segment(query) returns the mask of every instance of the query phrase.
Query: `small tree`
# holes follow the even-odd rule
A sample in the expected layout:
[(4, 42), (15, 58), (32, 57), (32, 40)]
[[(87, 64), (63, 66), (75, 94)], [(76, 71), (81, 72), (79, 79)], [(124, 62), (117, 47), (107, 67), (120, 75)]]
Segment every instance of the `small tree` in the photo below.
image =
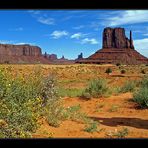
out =
[(146, 74), (145, 70), (141, 70), (142, 75), (143, 74)]
[(121, 70), (121, 74), (125, 74), (127, 72), (124, 70), (125, 69)]
[(116, 66), (120, 66), (122, 64), (118, 63), (117, 62)]
[(111, 68), (107, 68), (105, 72), (106, 73), (109, 75), (111, 72), (112, 74), (112, 69)]

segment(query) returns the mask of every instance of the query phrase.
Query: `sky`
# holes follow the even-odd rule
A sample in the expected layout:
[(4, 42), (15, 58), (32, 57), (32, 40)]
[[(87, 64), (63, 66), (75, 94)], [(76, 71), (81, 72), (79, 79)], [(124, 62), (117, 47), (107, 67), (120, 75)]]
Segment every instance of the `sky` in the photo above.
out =
[(0, 10), (0, 21), (1, 19), (0, 28), (0, 44), (29, 44), (38, 46), (42, 49), (42, 53), (57, 54), (58, 58), (60, 58), (64, 55), (65, 58), (72, 59), (76, 59), (78, 55), (82, 52), (84, 58), (85, 58), (96, 52), (98, 50), (102, 48), (102, 35), (104, 27), (121, 27), (125, 28), (126, 35), (129, 39), (129, 33), (132, 29), (135, 49), (142, 54), (148, 57), (148, 10), (98, 10), (89, 10), (85, 9), (79, 10), (78, 9), (74, 10), (33, 10), (27, 9), (25, 10)]

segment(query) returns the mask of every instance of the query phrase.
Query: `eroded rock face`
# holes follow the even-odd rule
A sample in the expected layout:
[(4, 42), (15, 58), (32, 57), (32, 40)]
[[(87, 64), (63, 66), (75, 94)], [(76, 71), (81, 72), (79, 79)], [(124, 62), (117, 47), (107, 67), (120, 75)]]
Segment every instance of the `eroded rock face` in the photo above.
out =
[(15, 64), (24, 63), (49, 63), (49, 59), (48, 61), (42, 54), (41, 48), (37, 46), (32, 46), (27, 44), (23, 45), (19, 45), (5, 44), (0, 44), (0, 63), (17, 63)]
[(111, 28), (107, 27), (109, 28), (105, 28), (103, 32), (103, 48), (118, 48), (120, 49), (125, 48), (129, 48), (134, 49), (132, 37), (132, 32), (130, 32), (130, 39), (129, 39), (126, 37), (124, 28)]
[(41, 48), (37, 46), (32, 46), (27, 44), (25, 45), (18, 45), (4, 44), (0, 44), (0, 55), (7, 55), (12, 56), (10, 55), (15, 56), (41, 56), (42, 52), (41, 54)]
[(111, 64), (115, 64), (119, 63), (124, 64), (148, 64), (148, 58), (142, 55), (134, 49), (133, 41), (132, 37), (132, 33), (130, 30), (130, 37), (129, 39), (126, 37), (124, 28), (111, 28), (107, 27), (109, 28), (105, 28), (103, 32), (103, 48), (97, 51), (93, 54), (89, 56), (90, 57), (84, 59), (80, 59), (76, 60), (76, 63), (82, 63), (107, 64), (107, 63)]

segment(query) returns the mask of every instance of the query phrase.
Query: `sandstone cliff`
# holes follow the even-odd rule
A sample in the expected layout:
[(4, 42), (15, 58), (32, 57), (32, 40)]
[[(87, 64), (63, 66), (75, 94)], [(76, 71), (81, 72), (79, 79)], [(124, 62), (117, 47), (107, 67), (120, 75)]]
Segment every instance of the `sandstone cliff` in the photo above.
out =
[(42, 56), (42, 52), (40, 47), (36, 46), (32, 46), (27, 44), (23, 45), (18, 45), (4, 44), (0, 44), (0, 63), (49, 63), (49, 61)]
[(104, 64), (108, 64), (106, 63), (115, 64), (119, 63), (124, 64), (148, 64), (148, 58), (144, 56), (137, 52), (134, 48), (132, 36), (132, 32), (130, 30), (130, 35), (129, 39), (126, 37), (124, 28), (112, 28), (108, 27), (104, 29), (103, 34), (103, 42), (102, 49), (99, 50), (87, 58), (84, 59), (76, 60), (76, 63), (87, 63)]

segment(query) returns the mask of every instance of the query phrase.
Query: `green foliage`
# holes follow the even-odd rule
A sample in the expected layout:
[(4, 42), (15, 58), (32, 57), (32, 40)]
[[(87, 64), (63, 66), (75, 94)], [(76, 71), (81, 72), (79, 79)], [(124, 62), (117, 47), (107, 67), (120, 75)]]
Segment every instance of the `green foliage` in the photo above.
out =
[(86, 88), (82, 94), (82, 97), (85, 98), (90, 99), (88, 98), (95, 97), (95, 98), (98, 97), (107, 96), (109, 93), (109, 89), (107, 85), (107, 81), (104, 79), (95, 79), (97, 80), (92, 80), (89, 84), (87, 88)]
[(111, 68), (107, 68), (105, 72), (105, 73), (109, 74), (112, 73), (112, 69)]
[(77, 97), (81, 96), (83, 90), (82, 89), (72, 88), (59, 88), (58, 91), (59, 96), (62, 97)]
[(114, 131), (110, 131), (107, 133), (106, 134), (107, 137), (111, 137), (111, 138), (115, 137), (120, 138), (125, 138), (129, 133), (129, 132), (128, 128), (123, 128), (122, 130), (118, 131), (117, 129)]
[[(41, 117), (42, 113), (42, 107), (44, 102), (44, 98), (43, 94), (50, 94), (54, 95), (51, 87), (48, 87), (45, 91), (44, 87), (45, 89), (47, 87), (46, 83), (44, 83), (45, 79), (48, 82), (43, 76), (39, 68), (34, 69), (34, 71), (29, 73), (29, 75), (16, 74), (16, 76), (13, 75), (10, 68), (6, 69), (1, 68), (0, 71), (0, 107), (1, 105), (0, 112), (0, 119), (5, 122), (7, 126), (2, 126), (0, 129), (0, 138), (26, 138), (31, 137), (31, 133), (36, 131), (39, 125), (38, 122), (39, 117)], [(51, 99), (51, 96), (48, 96), (48, 99)]]
[(142, 74), (146, 74), (145, 70), (144, 69), (142, 70), (141, 71)]
[(140, 105), (141, 108), (148, 108), (148, 75), (146, 76), (142, 79), (140, 83), (140, 87), (138, 91), (133, 94), (133, 100)]
[(118, 111), (119, 107), (118, 105), (112, 105), (110, 109), (109, 108), (109, 112), (114, 112)]
[(91, 121), (86, 115), (86, 114), (80, 112), (80, 107), (81, 109), (80, 105), (77, 105), (65, 108), (62, 106), (62, 102), (60, 101), (48, 101), (48, 102), (44, 111), (44, 114), (47, 119), (47, 120), (49, 124), (50, 125), (55, 127), (59, 127), (62, 121), (68, 120), (77, 121), (75, 122), (89, 123)]
[(133, 98), (135, 102), (139, 104), (141, 108), (148, 108), (148, 87), (141, 87), (140, 90), (135, 93), (134, 94)]
[(121, 72), (121, 74), (125, 74), (126, 72), (126, 70), (122, 69)]
[(124, 93), (129, 92), (133, 92), (134, 91), (136, 87), (136, 83), (133, 81), (128, 81), (120, 88), (119, 92)]
[(140, 85), (142, 88), (144, 87), (148, 88), (148, 75), (147, 75), (141, 80)]
[(84, 130), (85, 131), (91, 133), (99, 131), (97, 129), (98, 123), (94, 121), (94, 122), (91, 123), (87, 125), (86, 126)]
[(126, 137), (129, 133), (129, 130), (127, 128), (123, 128), (123, 129), (115, 133), (114, 134), (115, 137), (122, 138)]
[(119, 63), (117, 63), (116, 66), (121, 66), (121, 64)]

